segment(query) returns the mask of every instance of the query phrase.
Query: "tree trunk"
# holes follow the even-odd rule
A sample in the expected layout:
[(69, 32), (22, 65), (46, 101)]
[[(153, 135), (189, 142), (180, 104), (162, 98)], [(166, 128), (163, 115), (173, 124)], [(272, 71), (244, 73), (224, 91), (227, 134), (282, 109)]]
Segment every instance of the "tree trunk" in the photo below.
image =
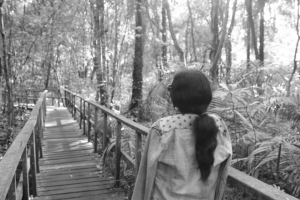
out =
[(248, 22), (250, 27), (252, 39), (253, 49), (254, 47), (255, 56), (256, 60), (259, 60), (259, 54), (257, 46), (257, 41), (255, 29), (253, 18), (252, 11), (252, 0), (245, 0), (245, 3), (248, 16)]
[[(167, 41), (167, 32), (166, 15), (166, 11), (163, 1), (162, 4), (162, 43), (163, 41), (162, 48), (162, 63), (163, 69), (166, 69), (167, 65), (167, 43), (166, 45)], [(162, 73), (162, 69), (160, 69), (160, 73)], [(161, 76), (160, 79), (162, 78)]]
[(116, 81), (117, 67), (118, 49), (118, 29), (119, 25), (118, 16), (118, 7), (116, 2), (114, 6), (115, 12), (114, 20), (115, 26), (115, 35), (114, 42), (115, 40), (114, 47), (114, 52), (113, 69), (113, 73), (112, 77), (113, 79), (112, 83), (111, 98), (110, 102), (112, 105), (115, 92)]
[(136, 18), (135, 39), (134, 60), (133, 68), (133, 72), (132, 76), (133, 80), (132, 87), (132, 92), (131, 103), (129, 109), (131, 110), (131, 114), (134, 115), (133, 109), (137, 108), (140, 101), (141, 101), (142, 97), (142, 90), (143, 78), (142, 74), (143, 66), (143, 46), (142, 23), (142, 10), (141, 3), (142, 5), (142, 0), (136, 0)]
[(235, 15), (237, 7), (237, 0), (235, 0), (232, 9), (232, 14), (230, 26), (228, 30), (227, 36), (227, 40), (226, 57), (226, 65), (227, 63), (226, 72), (226, 80), (228, 81), (230, 79), (230, 75), (232, 63), (232, 49), (231, 38), (231, 34), (233, 30), (235, 21)]
[(300, 39), (299, 26), (300, 10), (300, 0), (297, 0), (297, 15), (296, 19), (297, 18), (295, 26), (296, 27), (297, 37), (296, 47), (295, 49), (293, 62), (294, 66), (293, 65), (293, 70), (289, 79), (287, 83), (286, 90), (287, 94), (285, 95), (289, 97), (290, 96), (291, 84), (292, 81), (295, 73), (297, 69), (297, 60), (296, 60), (298, 52), (298, 48)]
[(0, 0), (0, 30), (2, 42), (2, 52), (3, 66), (5, 79), (7, 94), (6, 92), (7, 106), (7, 116), (8, 124), (11, 128), (12, 125), (13, 117), (13, 108), (12, 104), (13, 100), (12, 93), (12, 88), (10, 83), (11, 75), (9, 72), (10, 70), (8, 69), (9, 67), (7, 59), (7, 54), (6, 39), (4, 23), (3, 11), (3, 7), (4, 0)]
[(190, 1), (188, 0), (187, 1), (187, 3), (190, 17), (191, 27), (191, 36), (192, 40), (193, 52), (194, 56), (194, 60), (196, 63), (198, 59), (197, 58), (196, 47), (195, 43), (194, 30), (194, 20), (192, 10), (190, 5)]
[(165, 8), (167, 12), (167, 14), (169, 25), (169, 30), (174, 44), (175, 48), (179, 55), (180, 61), (183, 62), (184, 62), (184, 53), (178, 43), (173, 27), (172, 19), (171, 14), (170, 7), (168, 1), (169, 0), (163, 0), (163, 3)]
[(247, 30), (246, 47), (246, 65), (247, 71), (248, 73), (251, 69), (250, 68), (251, 65), (250, 64), (250, 56), (251, 40), (251, 32), (250, 28), (249, 17), (246, 21)]
[[(260, 31), (259, 40), (260, 45), (259, 48), (259, 58), (260, 62), (259, 65), (260, 67), (264, 66), (264, 14), (265, 0), (261, 0), (260, 2), (259, 0), (260, 8), (260, 18), (259, 33)], [(259, 87), (258, 92), (261, 96), (263, 93), (262, 85), (264, 81), (264, 71), (261, 70), (258, 75), (257, 80), (257, 86)]]
[[(55, 12), (52, 13), (51, 22), (50, 21), (51, 26), (51, 30), (49, 46), (49, 54), (50, 52), (49, 58), (47, 62), (47, 68), (45, 82), (45, 89), (48, 89), (50, 77), (51, 75), (51, 68), (53, 67), (54, 59), (53, 50), (54, 52), (53, 44), (54, 46), (54, 18)], [(54, 2), (52, 1), (50, 1), (50, 6), (51, 4), (52, 12), (54, 9)]]
[[(221, 52), (225, 38), (227, 30), (228, 12), (230, 0), (227, 0), (227, 2), (225, 8), (225, 15), (223, 19), (222, 29), (222, 33), (220, 42), (219, 42), (217, 50), (213, 60), (213, 62), (210, 70), (212, 78), (213, 84), (213, 89), (216, 89), (218, 86), (218, 79), (217, 75), (218, 67), (218, 62), (221, 56)], [(214, 25), (215, 27), (215, 24)]]

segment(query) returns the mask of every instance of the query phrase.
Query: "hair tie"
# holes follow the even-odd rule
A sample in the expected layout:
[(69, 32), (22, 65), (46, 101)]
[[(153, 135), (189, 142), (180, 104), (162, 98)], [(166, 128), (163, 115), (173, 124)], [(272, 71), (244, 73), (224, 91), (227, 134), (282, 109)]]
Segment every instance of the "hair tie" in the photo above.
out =
[(209, 113), (205, 112), (200, 115), (201, 116), (202, 116)]

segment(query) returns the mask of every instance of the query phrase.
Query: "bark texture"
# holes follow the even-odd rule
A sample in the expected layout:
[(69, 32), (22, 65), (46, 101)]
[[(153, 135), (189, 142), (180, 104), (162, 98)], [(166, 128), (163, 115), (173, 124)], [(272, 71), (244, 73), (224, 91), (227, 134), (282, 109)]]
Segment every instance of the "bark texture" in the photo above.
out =
[(141, 8), (142, 0), (136, 0), (136, 18), (135, 39), (134, 60), (133, 68), (133, 72), (132, 76), (133, 80), (132, 87), (132, 94), (130, 108), (128, 108), (132, 111), (131, 114), (136, 115), (133, 111), (133, 109), (137, 108), (142, 98), (142, 94), (143, 76), (142, 77), (143, 71), (143, 46), (142, 23), (142, 12)]

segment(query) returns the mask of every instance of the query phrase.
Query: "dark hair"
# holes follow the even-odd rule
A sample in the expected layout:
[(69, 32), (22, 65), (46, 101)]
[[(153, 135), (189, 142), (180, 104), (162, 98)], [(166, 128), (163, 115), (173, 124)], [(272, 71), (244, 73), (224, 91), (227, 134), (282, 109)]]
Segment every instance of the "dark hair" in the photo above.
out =
[(207, 78), (201, 71), (197, 70), (183, 70), (176, 74), (171, 85), (170, 94), (173, 105), (178, 108), (179, 111), (184, 114), (190, 113), (199, 115), (195, 120), (193, 124), (193, 132), (195, 136), (195, 154), (198, 165), (201, 175), (201, 180), (206, 181), (211, 172), (211, 168), (214, 162), (214, 151), (217, 145), (217, 141), (216, 137), (218, 130), (214, 119), (205, 113), (212, 99), (212, 91), (209, 82)]

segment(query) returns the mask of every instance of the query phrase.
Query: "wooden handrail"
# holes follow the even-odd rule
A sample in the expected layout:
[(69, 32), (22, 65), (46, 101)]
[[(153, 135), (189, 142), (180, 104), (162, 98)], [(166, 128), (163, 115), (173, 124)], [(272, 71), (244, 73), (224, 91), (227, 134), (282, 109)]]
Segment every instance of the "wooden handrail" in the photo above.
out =
[[(41, 94), (41, 95), (32, 111), (30, 116), (28, 120), (5, 154), (0, 164), (0, 199), (3, 200), (7, 197), (10, 199), (18, 199), (22, 198), (26, 200), (29, 199), (29, 177), (28, 173), (30, 167), (31, 170), (31, 176), (32, 190), (33, 196), (37, 196), (37, 188), (36, 173), (39, 173), (39, 157), (42, 157), (42, 150), (41, 139), (43, 135), (43, 129), (45, 120), (46, 108), (46, 96), (47, 90)], [(16, 170), (18, 166), (20, 161), (22, 161), (22, 176), (20, 179), (23, 186), (17, 185), (16, 180)], [(30, 146), (30, 163), (29, 165), (27, 147), (28, 143)], [(20, 190), (22, 194), (18, 193), (18, 188), (25, 188)]]
[[(73, 117), (76, 118), (76, 111), (78, 111), (80, 115), (79, 121), (81, 126), (82, 120), (85, 126), (85, 120), (87, 120), (88, 127), (87, 134), (89, 142), (90, 140), (90, 133), (92, 123), (95, 127), (97, 122), (97, 117), (94, 118), (96, 119), (93, 124), (90, 114), (91, 114), (91, 105), (95, 108), (95, 115), (97, 115), (99, 109), (104, 115), (104, 120), (107, 120), (107, 115), (108, 115), (116, 119), (118, 123), (117, 126), (117, 130), (115, 152), (116, 156), (115, 165), (115, 173), (116, 185), (118, 185), (120, 180), (120, 160), (122, 156), (124, 162), (128, 163), (128, 166), (135, 166), (135, 174), (137, 175), (141, 158), (141, 154), (142, 150), (141, 145), (142, 139), (142, 135), (147, 136), (150, 129), (137, 123), (122, 116), (117, 114), (105, 107), (100, 105), (93, 101), (84, 99), (82, 96), (73, 93), (69, 90), (65, 89), (62, 89), (64, 92), (65, 103), (71, 111)], [(298, 199), (279, 190), (261, 181), (250, 176), (231, 167), (229, 173), (228, 182), (232, 185), (236, 187), (241, 188), (251, 195), (255, 195), (265, 200), (298, 200)], [(121, 123), (131, 128), (136, 131), (135, 152), (136, 158), (134, 162), (126, 152), (121, 150), (120, 140), (121, 138)], [(76, 98), (78, 98), (80, 102), (81, 106), (79, 107), (76, 106)], [(97, 152), (97, 147), (95, 141), (98, 140), (94, 140), (94, 147), (95, 147), (94, 151)], [(105, 138), (107, 134), (107, 130), (105, 128), (103, 138)], [(87, 102), (88, 108), (86, 113), (85, 105)], [(106, 147), (104, 142), (102, 148), (104, 149)], [(107, 125), (107, 121), (103, 123)], [(93, 137), (97, 138), (97, 134)], [(85, 134), (85, 128), (83, 133)]]

